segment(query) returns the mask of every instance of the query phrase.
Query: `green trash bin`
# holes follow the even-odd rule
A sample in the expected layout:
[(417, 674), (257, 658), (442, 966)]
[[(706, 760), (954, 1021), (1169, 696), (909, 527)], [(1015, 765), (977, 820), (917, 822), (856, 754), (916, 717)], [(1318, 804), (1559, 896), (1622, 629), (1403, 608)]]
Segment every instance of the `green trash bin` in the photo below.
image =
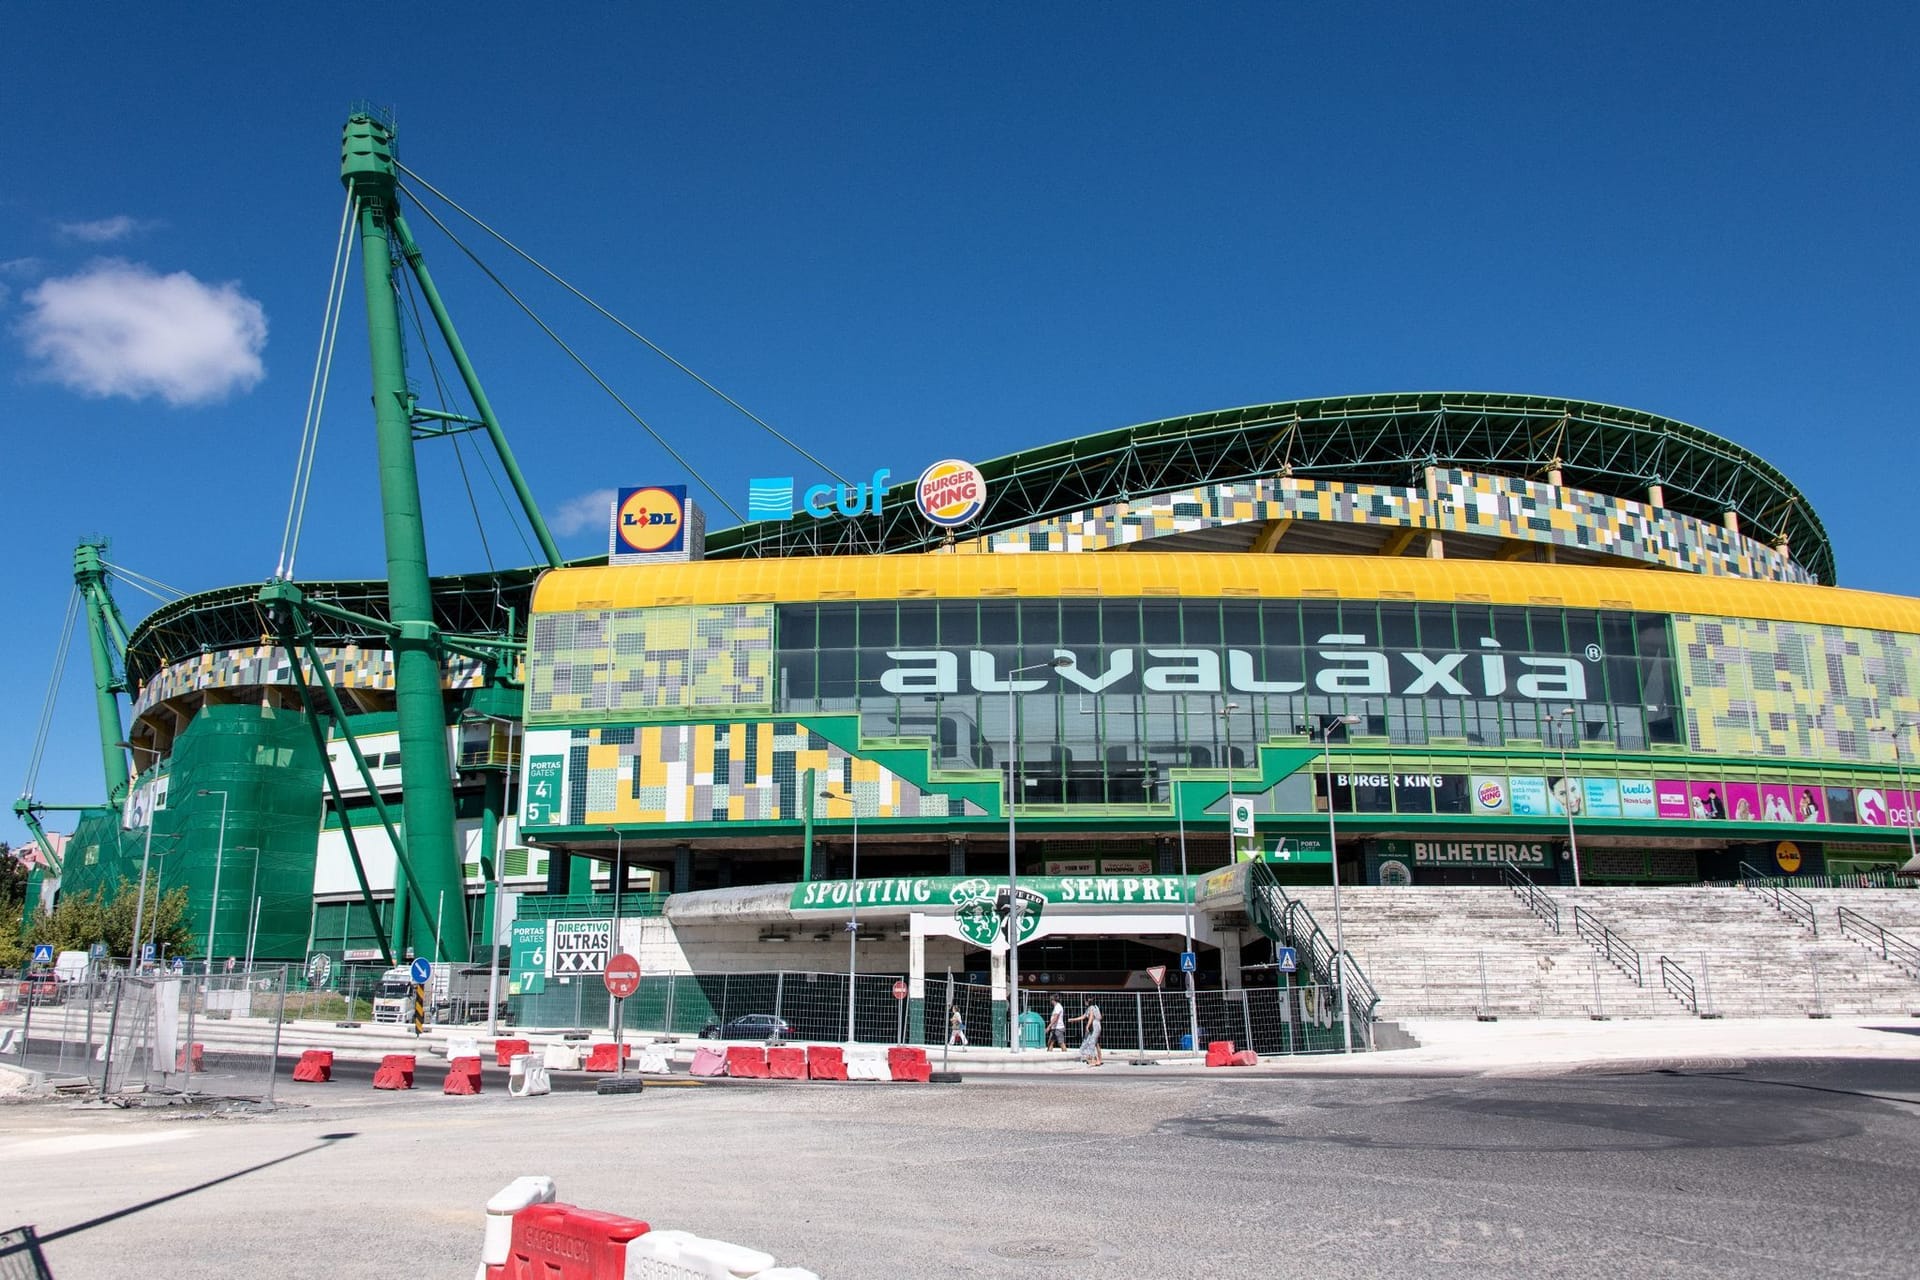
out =
[(1020, 1035), (1020, 1047), (1024, 1049), (1038, 1049), (1044, 1047), (1044, 1020), (1038, 1012), (1029, 1011), (1022, 1014), (1019, 1019)]

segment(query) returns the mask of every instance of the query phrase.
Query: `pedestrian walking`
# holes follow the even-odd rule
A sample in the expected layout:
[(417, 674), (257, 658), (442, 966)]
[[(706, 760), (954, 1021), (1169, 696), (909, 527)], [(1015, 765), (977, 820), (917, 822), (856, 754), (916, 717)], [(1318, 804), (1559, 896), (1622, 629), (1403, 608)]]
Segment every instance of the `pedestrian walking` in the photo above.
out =
[(1052, 1000), (1046, 1028), (1046, 1049), (1066, 1051), (1066, 1021), (1063, 1006), (1056, 995)]
[(1091, 1066), (1103, 1065), (1099, 1041), (1102, 1024), (1102, 1012), (1092, 997), (1087, 997), (1084, 1012), (1068, 1021), (1084, 1023), (1084, 1033), (1079, 1052), (1081, 1057)]
[(969, 1044), (962, 1016), (957, 1006), (950, 1006), (949, 1027), (949, 1045), (965, 1046)]

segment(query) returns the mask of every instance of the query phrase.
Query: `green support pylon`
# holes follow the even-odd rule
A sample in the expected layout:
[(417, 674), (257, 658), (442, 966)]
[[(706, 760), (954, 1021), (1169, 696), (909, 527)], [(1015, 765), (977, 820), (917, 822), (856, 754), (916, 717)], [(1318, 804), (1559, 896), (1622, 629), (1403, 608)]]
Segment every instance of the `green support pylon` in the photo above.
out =
[(343, 130), (341, 178), (358, 204), (388, 576), (390, 618), (400, 631), (393, 641), (399, 743), (406, 800), (404, 834), (421, 893), (410, 899), (404, 918), (394, 921), (396, 952), (413, 940), (415, 952), (443, 962), (469, 959), (468, 907), (457, 844), (442, 676), (443, 652), (432, 609), (426, 545), (394, 276), (392, 224), (398, 212), (392, 129), (382, 120), (355, 113)]
[(74, 552), (74, 579), (87, 608), (87, 626), (94, 681), (96, 709), (106, 793), (110, 801), (117, 804), (125, 799), (130, 784), (126, 750), (122, 744), (126, 736), (118, 699), (124, 681), (115, 669), (110, 641), (116, 639), (124, 650), (125, 627), (107, 585), (102, 542), (81, 542)]

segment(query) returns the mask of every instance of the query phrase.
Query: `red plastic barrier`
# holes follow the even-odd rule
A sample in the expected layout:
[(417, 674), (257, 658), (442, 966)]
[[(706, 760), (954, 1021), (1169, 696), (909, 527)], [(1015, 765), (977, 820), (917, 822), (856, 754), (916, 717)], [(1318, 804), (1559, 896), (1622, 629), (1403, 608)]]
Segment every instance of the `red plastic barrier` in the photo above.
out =
[(1231, 1041), (1215, 1041), (1208, 1043), (1205, 1062), (1206, 1067), (1224, 1067), (1230, 1064), (1230, 1060), (1235, 1051), (1235, 1044)]
[(803, 1080), (807, 1073), (807, 1057), (805, 1049), (789, 1046), (781, 1046), (768, 1049), (768, 1064), (770, 1078)]
[(1250, 1050), (1236, 1052), (1231, 1055), (1228, 1066), (1249, 1066), (1258, 1065), (1259, 1059), (1257, 1052)]
[(416, 1064), (415, 1055), (405, 1054), (385, 1055), (374, 1077), (373, 1088), (380, 1090), (409, 1090), (413, 1087)]
[(514, 1216), (507, 1263), (500, 1267), (487, 1267), (488, 1280), (598, 1280), (625, 1275), (627, 1242), (651, 1230), (647, 1222), (561, 1204), (539, 1204), (526, 1207)]
[(751, 1045), (733, 1045), (726, 1049), (726, 1074), (731, 1077), (748, 1078), (767, 1078), (769, 1073), (767, 1051), (764, 1047)]
[(175, 1070), (181, 1072), (204, 1072), (204, 1044), (193, 1043), (178, 1049)]
[(610, 1042), (593, 1044), (583, 1069), (589, 1072), (615, 1072), (618, 1068), (621, 1059), (616, 1054), (614, 1045)]
[(889, 1047), (887, 1056), (891, 1078), (896, 1081), (920, 1082), (925, 1083), (930, 1081), (930, 1066), (924, 1048), (908, 1046)]
[(481, 1059), (477, 1056), (464, 1056), (450, 1060), (448, 1073), (443, 1086), (443, 1094), (467, 1096), (480, 1094), (482, 1087), (482, 1074)]
[(723, 1055), (711, 1048), (703, 1045), (697, 1048), (689, 1068), (690, 1074), (696, 1077), (712, 1077), (726, 1074), (726, 1059)]
[(308, 1050), (303, 1052), (300, 1060), (295, 1066), (292, 1077), (295, 1082), (311, 1082), (322, 1083), (330, 1081), (334, 1055), (332, 1050)]
[(842, 1049), (837, 1046), (814, 1045), (807, 1048), (808, 1075), (810, 1079), (846, 1081), (848, 1077)]
[(523, 1039), (500, 1039), (495, 1042), (496, 1065), (502, 1067), (510, 1067), (512, 1057), (518, 1054), (525, 1054), (531, 1051), (530, 1041)]

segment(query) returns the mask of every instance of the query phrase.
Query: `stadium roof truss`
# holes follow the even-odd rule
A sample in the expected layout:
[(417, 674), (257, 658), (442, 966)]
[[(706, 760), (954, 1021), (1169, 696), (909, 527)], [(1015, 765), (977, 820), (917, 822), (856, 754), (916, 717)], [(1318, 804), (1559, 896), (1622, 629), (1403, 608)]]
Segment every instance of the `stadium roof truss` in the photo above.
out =
[[(1661, 484), (1666, 508), (1715, 523), (1735, 511), (1747, 535), (1773, 544), (1787, 537), (1795, 560), (1825, 583), (1835, 581), (1832, 547), (1816, 513), (1785, 475), (1755, 455), (1710, 432), (1658, 415), (1582, 401), (1481, 393), (1409, 393), (1308, 400), (1225, 410), (1138, 425), (1031, 449), (979, 464), (990, 485), (986, 509), (964, 536), (973, 537), (1120, 501), (1188, 487), (1280, 475), (1417, 486), (1428, 465), (1543, 479), (1557, 460), (1567, 486), (1644, 501), (1648, 485)], [(709, 558), (849, 554), (927, 550), (942, 544), (949, 535), (920, 519), (913, 506), (913, 483), (892, 486), (880, 516), (819, 520), (803, 515), (712, 532), (706, 541)]]

